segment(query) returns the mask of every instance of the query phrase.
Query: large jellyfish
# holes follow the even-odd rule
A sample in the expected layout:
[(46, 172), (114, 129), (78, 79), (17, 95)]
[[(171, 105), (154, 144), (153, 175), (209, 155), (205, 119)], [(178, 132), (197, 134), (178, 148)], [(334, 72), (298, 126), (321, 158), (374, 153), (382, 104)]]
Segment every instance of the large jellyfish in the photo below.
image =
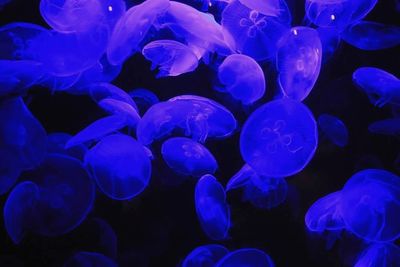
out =
[(211, 175), (207, 174), (200, 178), (195, 189), (195, 202), (196, 212), (203, 230), (210, 239), (217, 240), (222, 240), (227, 238), (230, 225), (230, 211), (226, 199), (225, 191), (221, 184)]
[(218, 70), (218, 74), (219, 82), (223, 85), (215, 87), (218, 91), (227, 92), (234, 98), (242, 102), (243, 104), (248, 105), (253, 103), (261, 98), (265, 92), (266, 84), (263, 71), (256, 61), (245, 55), (234, 54), (227, 57), (219, 67)]
[(400, 118), (389, 118), (391, 119), (387, 119), (376, 121), (374, 122), (369, 125), (368, 130), (373, 133), (379, 134), (388, 135), (400, 136)]
[(301, 101), (306, 98), (314, 86), (318, 78), (321, 66), (322, 52), (322, 46), (318, 32), (314, 29), (307, 27), (293, 27), (279, 42), (279, 47), (276, 56), (276, 66), (279, 73), (278, 79), (280, 87), (284, 95), (297, 100)]
[(240, 267), (244, 266), (259, 267), (273, 267), (275, 266), (271, 258), (264, 252), (258, 249), (252, 248), (244, 248), (233, 251), (228, 254), (217, 263), (214, 267)]
[(348, 143), (349, 136), (347, 128), (345, 124), (338, 118), (332, 115), (326, 114), (321, 114), (318, 118), (318, 124), (321, 130), (328, 139), (334, 144), (340, 147), (345, 147)]
[(217, 262), (226, 255), (229, 251), (223, 246), (214, 244), (209, 244), (211, 245), (206, 245), (200, 246), (191, 251), (186, 257), (182, 263), (182, 267), (214, 267)]
[(104, 138), (92, 148), (87, 153), (85, 157), (85, 163), (93, 174), (96, 181), (100, 189), (108, 196), (113, 199), (122, 200), (133, 198), (144, 190), (147, 186), (149, 182), (151, 174), (151, 163), (147, 153), (143, 146), (133, 138), (129, 136), (121, 134), (114, 134)]
[(260, 175), (268, 177), (284, 177), (293, 175), (299, 172), (307, 165), (314, 155), (317, 145), (318, 136), (316, 123), (312, 113), (305, 105), (295, 100), (286, 98), (272, 101), (260, 107), (250, 115), (243, 128), (240, 138), (240, 148), (242, 156), (249, 166), (250, 166)]
[(171, 138), (164, 142), (162, 146), (161, 151), (163, 157), (169, 167), (178, 173), (185, 175), (198, 176), (202, 176), (206, 174), (213, 174), (218, 167), (217, 163), (214, 157), (208, 149), (201, 144), (188, 138), (182, 137), (174, 137), (176, 138)]
[(99, 253), (93, 252), (80, 251), (75, 254), (64, 263), (63, 267), (90, 267), (88, 266), (95, 267), (117, 267), (118, 265), (111, 259)]
[(400, 248), (394, 244), (388, 243), (373, 243), (362, 252), (358, 258), (356, 263), (355, 263), (354, 267), (363, 267), (367, 266), (376, 267), (383, 266), (397, 266), (400, 262)]

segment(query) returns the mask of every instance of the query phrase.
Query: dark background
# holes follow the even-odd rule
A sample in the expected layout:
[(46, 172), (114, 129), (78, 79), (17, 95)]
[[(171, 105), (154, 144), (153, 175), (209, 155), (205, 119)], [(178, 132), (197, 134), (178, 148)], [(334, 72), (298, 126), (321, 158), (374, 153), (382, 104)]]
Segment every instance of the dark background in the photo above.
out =
[[(399, 140), (394, 137), (371, 135), (367, 129), (370, 122), (391, 116), (390, 107), (379, 109), (370, 104), (366, 96), (352, 84), (351, 75), (356, 68), (363, 66), (378, 67), (399, 76), (400, 53), (398, 48), (369, 52), (356, 49), (342, 42), (335, 55), (323, 65), (319, 79), (313, 91), (305, 101), (316, 117), (322, 113), (329, 113), (340, 117), (348, 127), (350, 134), (350, 144), (344, 148), (336, 147), (322, 138), (315, 156), (306, 169), (299, 174), (289, 178), (289, 194), (285, 203), (271, 210), (260, 210), (242, 201), (240, 191), (228, 193), (228, 201), (231, 207), (232, 223), (229, 239), (219, 243), (231, 250), (246, 247), (254, 247), (266, 251), (278, 266), (350, 266), (361, 244), (347, 233), (329, 250), (325, 250), (326, 238), (307, 233), (304, 224), (304, 215), (310, 205), (319, 198), (329, 193), (340, 189), (348, 178), (358, 170), (370, 167), (384, 168), (398, 174), (400, 170), (394, 163), (400, 149)], [(68, 234), (57, 238), (46, 238), (29, 234), (20, 245), (14, 246), (5, 231), (0, 217), (0, 266), (59, 266), (76, 251), (82, 250), (104, 252), (104, 248), (98, 243), (98, 234), (92, 224), (92, 219), (98, 217), (108, 222), (118, 236), (118, 261), (121, 266), (175, 266), (196, 246), (213, 243), (201, 230), (195, 213), (193, 196), (196, 180), (190, 179), (180, 183), (181, 178), (169, 171), (160, 158), (159, 149), (156, 144), (153, 150), (155, 157), (153, 164), (153, 177), (150, 185), (141, 195), (129, 201), (114, 201), (98, 192), (94, 208), (82, 225)], [(155, 72), (150, 71), (150, 64), (140, 55), (136, 55), (126, 62), (120, 75), (113, 83), (126, 90), (142, 87), (150, 89), (162, 100), (181, 94), (195, 94), (212, 98), (228, 106), (235, 114), (242, 125), (245, 119), (256, 106), (244, 109), (215, 92), (212, 87), (215, 76), (214, 72), (202, 63), (195, 72), (173, 78), (155, 79)], [(65, 132), (73, 134), (104, 114), (88, 97), (57, 93), (53, 95), (43, 88), (32, 88), (27, 97), (32, 100), (29, 106), (48, 132)], [(220, 164), (216, 177), (224, 184), (243, 164), (239, 151), (239, 130), (233, 137), (220, 141), (208, 141), (206, 145), (213, 153)], [(39, 0), (14, 0), (0, 12), (0, 25), (20, 21), (35, 23), (46, 26), (39, 13)], [(367, 19), (389, 24), (399, 25), (399, 14), (394, 0), (380, 0)], [(276, 76), (273, 65), (262, 64), (268, 84), (267, 93), (260, 103), (270, 100), (276, 88)], [(296, 25), (300, 24), (304, 15), (304, 1), (288, 0)], [(7, 196), (1, 196), (0, 203), (2, 207)]]

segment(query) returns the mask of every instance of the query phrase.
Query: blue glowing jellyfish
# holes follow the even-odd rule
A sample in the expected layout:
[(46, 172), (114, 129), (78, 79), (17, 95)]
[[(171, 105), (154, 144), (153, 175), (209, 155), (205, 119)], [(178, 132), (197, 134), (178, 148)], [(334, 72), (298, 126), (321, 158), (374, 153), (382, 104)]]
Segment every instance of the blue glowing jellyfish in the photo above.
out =
[(378, 134), (389, 135), (400, 136), (400, 118), (389, 118), (391, 119), (386, 119), (374, 122), (373, 123), (369, 125), (368, 130), (373, 133)]
[(88, 85), (85, 89), (90, 95), (93, 100), (98, 103), (99, 102), (104, 99), (108, 98), (118, 100), (126, 103), (138, 110), (135, 102), (134, 102), (129, 94), (120, 88), (112, 84), (108, 83), (95, 83)]
[(364, 240), (378, 242), (383, 242), (395, 240), (400, 237), (400, 226), (399, 222), (400, 216), (400, 178), (394, 174), (384, 170), (374, 169), (367, 169), (359, 172), (352, 176), (346, 183), (341, 192), (340, 210), (347, 229)]
[(217, 263), (214, 267), (240, 267), (244, 266), (261, 267), (273, 267), (275, 266), (271, 258), (264, 252), (260, 250), (252, 248), (244, 248), (233, 251), (228, 254)]
[(395, 26), (391, 25), (386, 25), (381, 23), (366, 21), (360, 21), (348, 27), (341, 34), (342, 39), (351, 45), (363, 50), (369, 50), (367, 51), (385, 49), (389, 48), (394, 47), (400, 44), (400, 27)]
[(80, 251), (75, 254), (69, 259), (64, 263), (63, 267), (116, 267), (119, 265), (116, 263), (111, 259), (107, 257), (102, 254), (94, 252), (90, 252)]
[(141, 193), (147, 186), (149, 182), (151, 174), (151, 163), (147, 152), (141, 144), (131, 137), (123, 134), (114, 134), (104, 138), (87, 152), (85, 159), (85, 163), (93, 175), (100, 189), (108, 196), (113, 199), (120, 200), (130, 199)]
[(247, 7), (252, 10), (255, 10), (260, 13), (266, 16), (279, 18), (279, 20), (288, 24), (292, 23), (291, 22), (291, 14), (285, 0), (272, 0), (268, 1), (260, 0), (239, 0), (241, 3)]
[(182, 264), (182, 267), (214, 267), (217, 262), (226, 255), (229, 251), (223, 246), (214, 244), (199, 246), (193, 250), (187, 255)]
[(126, 123), (129, 127), (134, 128), (135, 128), (140, 119), (140, 117), (136, 109), (131, 105), (125, 102), (111, 98), (106, 98), (102, 100), (97, 104), (102, 108), (102, 109), (106, 111), (111, 115), (115, 115), (120, 116), (126, 118)]
[(349, 136), (347, 128), (345, 124), (338, 118), (334, 116), (327, 114), (321, 114), (318, 118), (318, 124), (321, 130), (328, 139), (334, 144), (340, 147), (345, 147), (348, 143)]
[(218, 70), (218, 75), (219, 81), (222, 85), (215, 88), (219, 91), (227, 92), (235, 99), (241, 101), (243, 104), (248, 105), (253, 103), (261, 98), (265, 92), (266, 84), (263, 71), (256, 61), (250, 57), (243, 55), (235, 54), (227, 57), (219, 67)]
[(333, 56), (336, 51), (339, 47), (341, 40), (341, 38), (340, 33), (338, 29), (334, 27), (319, 27), (317, 29), (321, 43), (322, 47), (322, 61), (325, 62)]
[(157, 77), (173, 76), (177, 76), (185, 73), (194, 71), (198, 65), (198, 60), (196, 55), (192, 51), (189, 47), (179, 42), (172, 40), (158, 40), (152, 42), (148, 44), (143, 48), (142, 53), (144, 57), (152, 62), (152, 69), (159, 68), (159, 73), (158, 71)]
[(111, 258), (116, 258), (118, 253), (117, 242), (118, 244), (118, 239), (116, 233), (107, 221), (104, 220), (100, 218), (93, 218), (91, 221), (90, 227), (94, 227), (97, 231), (96, 232), (97, 236), (96, 239), (97, 243), (96, 245), (103, 253), (105, 255)]
[(318, 137), (316, 123), (312, 113), (304, 104), (291, 99), (286, 98), (272, 101), (260, 107), (250, 115), (243, 128), (240, 138), (240, 148), (242, 156), (248, 165), (249, 165), (260, 175), (268, 177), (284, 177), (296, 174), (304, 168), (312, 158), (316, 150)]
[(151, 144), (154, 140), (162, 138), (171, 134), (176, 129), (184, 130), (184, 134), (191, 137), (197, 141), (203, 142), (208, 138), (222, 138), (230, 136), (236, 128), (237, 123), (232, 113), (223, 106), (216, 102), (210, 99), (198, 96), (188, 95), (181, 95), (173, 98), (165, 102), (161, 102), (154, 105), (148, 110), (139, 122), (137, 129), (137, 139), (145, 145)]
[(205, 175), (201, 177), (196, 185), (195, 192), (195, 202), (196, 212), (203, 230), (210, 239), (215, 240), (222, 240), (227, 238), (230, 225), (230, 211), (226, 199), (225, 191), (221, 184), (211, 175)]
[(169, 0), (147, 0), (140, 4), (132, 7), (118, 20), (115, 26), (110, 39), (107, 50), (107, 56), (110, 63), (114, 65), (120, 65), (131, 55), (140, 50), (140, 45), (143, 40), (144, 39), (157, 18), (167, 11), (170, 5)]
[(369, 266), (373, 267), (384, 266), (397, 266), (400, 262), (400, 248), (394, 244), (388, 243), (373, 243), (362, 252), (354, 266), (355, 267), (360, 267)]
[(159, 102), (159, 100), (156, 94), (155, 94), (151, 91), (147, 89), (141, 88), (137, 88), (137, 89), (132, 90), (128, 93), (132, 98), (138, 107), (138, 109), (141, 115), (145, 113), (151, 106)]
[(322, 57), (322, 46), (318, 32), (314, 29), (307, 27), (293, 27), (279, 42), (279, 47), (276, 56), (276, 66), (279, 73), (278, 81), (281, 89), (284, 95), (297, 100), (302, 101), (308, 96), (315, 84), (318, 78), (320, 70)]
[(214, 174), (218, 167), (216, 160), (209, 150), (201, 144), (188, 138), (182, 137), (174, 137), (176, 138), (171, 138), (164, 142), (162, 146), (161, 151), (163, 158), (169, 167), (178, 173), (185, 175), (196, 176), (200, 177), (206, 174)]
[(54, 132), (56, 133), (52, 133), (48, 134), (47, 139), (47, 153), (49, 153), (64, 154), (80, 160), (83, 161), (84, 156), (87, 151), (87, 147), (83, 144), (74, 146), (70, 148), (66, 149), (65, 147), (66, 143), (73, 137), (69, 134), (60, 132)]
[(356, 70), (353, 74), (353, 82), (364, 91), (367, 95), (371, 103), (379, 107), (382, 107), (388, 103), (400, 105), (400, 80), (396, 76), (381, 69), (376, 68), (372, 67), (361, 67)]

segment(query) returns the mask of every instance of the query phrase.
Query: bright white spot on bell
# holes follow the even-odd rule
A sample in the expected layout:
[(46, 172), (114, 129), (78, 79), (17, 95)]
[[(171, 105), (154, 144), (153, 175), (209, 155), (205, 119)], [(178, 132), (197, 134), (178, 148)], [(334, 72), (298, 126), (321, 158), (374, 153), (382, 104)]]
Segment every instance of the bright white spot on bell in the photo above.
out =
[(113, 9), (112, 6), (108, 6), (108, 11), (112, 12)]
[(293, 31), (294, 35), (298, 35), (298, 33), (296, 29), (294, 30)]
[(333, 14), (330, 16), (331, 20), (335, 20), (336, 18), (334, 14)]
[(210, 2), (208, 4), (210, 8), (212, 5), (212, 3)]

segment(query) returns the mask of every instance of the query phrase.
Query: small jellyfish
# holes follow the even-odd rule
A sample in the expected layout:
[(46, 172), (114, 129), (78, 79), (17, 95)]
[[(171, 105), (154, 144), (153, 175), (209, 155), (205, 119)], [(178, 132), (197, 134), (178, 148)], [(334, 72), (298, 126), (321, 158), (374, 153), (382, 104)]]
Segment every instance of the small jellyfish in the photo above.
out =
[(338, 118), (334, 116), (327, 114), (321, 114), (318, 118), (318, 124), (321, 130), (328, 139), (334, 144), (340, 147), (345, 147), (348, 143), (349, 136), (347, 128), (345, 124)]
[(141, 144), (131, 137), (123, 134), (114, 134), (104, 138), (87, 152), (85, 159), (85, 164), (93, 175), (100, 189), (108, 196), (113, 199), (120, 200), (130, 199), (141, 193), (147, 186), (149, 182), (151, 174), (151, 163), (149, 158), (147, 152)]
[(376, 50), (385, 49), (389, 48), (394, 47), (400, 44), (400, 27), (395, 26), (391, 25), (386, 25), (381, 23), (366, 21), (360, 21), (346, 28), (341, 34), (342, 39), (351, 45), (363, 50), (371, 51)]
[(234, 54), (227, 57), (219, 67), (218, 70), (218, 78), (223, 87), (215, 88), (219, 91), (228, 92), (233, 98), (238, 100), (247, 105), (251, 104), (262, 98), (265, 92), (266, 85), (263, 71), (256, 61), (245, 55)]
[(398, 105), (400, 105), (400, 81), (397, 77), (392, 74), (381, 69), (376, 68), (372, 67), (361, 67), (356, 70), (353, 74), (353, 82), (364, 91), (367, 95), (371, 103), (378, 107), (382, 107), (388, 103)]
[(179, 42), (172, 40), (157, 40), (148, 44), (143, 48), (142, 53), (144, 57), (152, 62), (152, 69), (155, 69), (158, 65), (159, 73), (157, 74), (157, 78), (169, 76), (178, 76), (182, 74), (194, 71), (198, 65), (198, 60), (196, 56), (189, 47)]
[(47, 139), (47, 153), (49, 153), (64, 154), (80, 160), (83, 161), (84, 156), (87, 151), (87, 147), (82, 144), (81, 145), (77, 145), (67, 149), (65, 147), (66, 143), (73, 137), (69, 134), (60, 132), (56, 132), (48, 134)]
[(75, 254), (64, 263), (63, 267), (114, 267), (118, 267), (118, 264), (116, 263), (111, 259), (99, 253), (93, 252), (80, 251)]
[(131, 128), (135, 128), (140, 119), (140, 117), (136, 109), (131, 105), (125, 102), (111, 98), (106, 98), (101, 100), (98, 104), (102, 109), (106, 111), (111, 115), (115, 115), (123, 117), (125, 117), (127, 122), (126, 124)]
[(368, 130), (372, 133), (378, 134), (389, 135), (400, 136), (400, 118), (389, 118), (391, 119), (387, 119), (376, 121), (369, 125)]
[(318, 32), (314, 29), (307, 27), (295, 27), (279, 41), (279, 47), (276, 56), (276, 66), (279, 73), (278, 80), (282, 93), (290, 98), (302, 101), (309, 95), (317, 80), (320, 72), (322, 56), (322, 46)]
[(264, 252), (260, 250), (252, 248), (244, 248), (233, 251), (229, 253), (216, 264), (215, 267), (241, 267), (245, 266), (258, 267), (273, 267), (275, 266), (271, 258)]
[(193, 250), (187, 255), (182, 264), (182, 267), (214, 267), (217, 262), (226, 255), (229, 251), (223, 246), (214, 244), (199, 246)]
[(240, 148), (242, 156), (248, 165), (256, 171), (260, 175), (268, 177), (286, 177), (300, 172), (309, 162), (312, 158), (316, 150), (318, 138), (316, 122), (310, 110), (303, 103), (287, 98), (269, 102), (260, 107), (250, 115), (243, 127), (240, 138)]
[(182, 137), (174, 137), (176, 138), (171, 138), (164, 142), (162, 146), (161, 151), (163, 158), (169, 167), (179, 174), (188, 175), (198, 177), (202, 176), (206, 174), (214, 174), (218, 167), (216, 160), (209, 150), (201, 144), (188, 138)]
[(104, 255), (114, 259), (117, 257), (118, 251), (117, 245), (118, 241), (118, 240), (117, 236), (115, 232), (108, 222), (100, 218), (94, 218), (91, 220), (91, 224), (89, 224), (89, 227), (94, 228), (96, 236), (95, 238), (94, 238), (97, 243), (96, 242), (96, 247), (101, 251), (102, 251)]
[(151, 106), (159, 102), (159, 100), (156, 94), (155, 94), (151, 91), (147, 89), (142, 88), (138, 88), (133, 90), (129, 91), (129, 94), (138, 107), (138, 109), (141, 115), (145, 113)]
[(397, 266), (400, 262), (400, 248), (394, 244), (388, 243), (373, 243), (362, 252), (358, 258), (356, 263), (355, 263), (354, 267), (363, 267), (367, 266), (371, 267), (390, 266)]
[(319, 27), (317, 29), (321, 43), (322, 47), (322, 59), (323, 63), (332, 58), (335, 53), (339, 47), (341, 40), (340, 32), (339, 32), (337, 28), (331, 27)]
[(135, 103), (129, 94), (120, 88), (112, 84), (108, 83), (104, 83), (100, 82), (102, 83), (94, 83), (87, 86), (84, 90), (88, 92), (93, 100), (97, 103), (104, 99), (108, 98), (118, 100), (126, 103), (138, 110), (138, 109)]
[(291, 14), (285, 0), (271, 0), (267, 1), (261, 0), (239, 0), (241, 3), (247, 7), (252, 10), (255, 10), (262, 14), (266, 16), (279, 18), (279, 20), (288, 24), (292, 23), (291, 22)]
[(357, 236), (367, 241), (378, 242), (386, 242), (394, 240), (400, 237), (400, 226), (399, 222), (400, 216), (400, 178), (394, 174), (384, 170), (374, 169), (367, 169), (354, 174), (346, 183), (341, 191), (340, 212), (348, 230), (352, 232)]
[(205, 175), (201, 177), (196, 185), (195, 192), (195, 202), (196, 212), (203, 230), (210, 239), (215, 240), (222, 240), (227, 238), (230, 225), (230, 211), (226, 199), (225, 191), (221, 184), (211, 175)]

